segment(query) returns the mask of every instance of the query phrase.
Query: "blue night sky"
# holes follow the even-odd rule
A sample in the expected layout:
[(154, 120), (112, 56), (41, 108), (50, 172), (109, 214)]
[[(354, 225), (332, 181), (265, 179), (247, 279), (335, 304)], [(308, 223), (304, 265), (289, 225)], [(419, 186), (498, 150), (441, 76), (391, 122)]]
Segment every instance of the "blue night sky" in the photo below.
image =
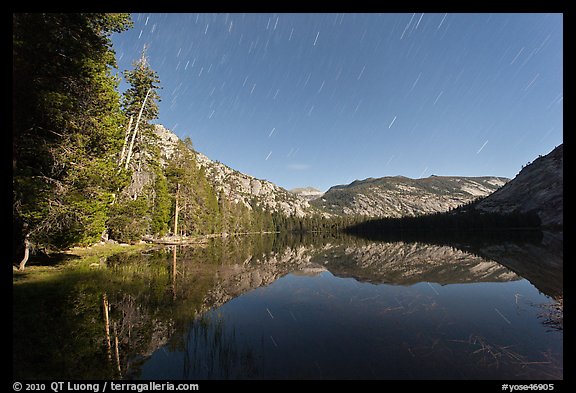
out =
[(158, 73), (162, 84), (159, 122), (183, 138), (189, 135), (196, 150), (237, 170), (288, 188), (313, 186), (325, 192), (330, 186), (364, 178), (401, 175), (413, 178), (441, 175), (514, 177), (523, 165), (563, 143), (563, 14), (298, 14), (133, 14), (134, 28), (112, 37), (120, 71), (132, 68), (132, 63), (139, 58), (143, 45), (147, 43), (150, 66)]

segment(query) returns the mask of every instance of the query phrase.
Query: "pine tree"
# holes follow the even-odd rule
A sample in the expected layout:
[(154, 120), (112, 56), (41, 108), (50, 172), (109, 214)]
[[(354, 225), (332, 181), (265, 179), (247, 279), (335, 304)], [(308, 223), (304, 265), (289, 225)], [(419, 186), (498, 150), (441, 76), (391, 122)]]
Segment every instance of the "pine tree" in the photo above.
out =
[(129, 184), (121, 190), (116, 206), (111, 213), (108, 225), (111, 237), (117, 240), (128, 241), (136, 241), (146, 234), (163, 235), (167, 230), (169, 215), (170, 198), (164, 173), (160, 161), (160, 150), (157, 144), (158, 138), (154, 132), (154, 125), (150, 122), (158, 118), (160, 97), (158, 92), (160, 80), (156, 72), (151, 68), (146, 55), (146, 47), (144, 47), (141, 57), (133, 64), (133, 69), (124, 71), (125, 80), (131, 85), (123, 94), (122, 103), (125, 119), (129, 119), (123, 129), (123, 142), (122, 153), (118, 155), (117, 172), (126, 174), (130, 179)]
[(146, 54), (146, 46), (144, 46), (140, 59), (133, 64), (134, 69), (126, 71), (124, 74), (125, 78), (130, 85), (123, 96), (122, 104), (127, 118), (135, 119), (134, 127), (128, 127), (126, 136), (127, 146), (125, 161), (125, 169), (128, 169), (134, 150), (138, 150), (139, 144), (142, 148), (142, 142), (148, 138), (153, 138), (153, 134), (152, 130), (153, 126), (150, 122), (158, 118), (159, 112), (158, 102), (160, 101), (160, 97), (157, 91), (160, 81), (158, 75), (150, 66)]
[(129, 14), (13, 14), (13, 224), (16, 242), (21, 244), (24, 239), (40, 247), (62, 248), (74, 244), (87, 244), (98, 240), (104, 229), (109, 207), (115, 190), (122, 186), (124, 178), (116, 173), (115, 162), (122, 145), (124, 116), (120, 109), (117, 90), (118, 81), (111, 72), (117, 66), (109, 34), (126, 30), (131, 24)]

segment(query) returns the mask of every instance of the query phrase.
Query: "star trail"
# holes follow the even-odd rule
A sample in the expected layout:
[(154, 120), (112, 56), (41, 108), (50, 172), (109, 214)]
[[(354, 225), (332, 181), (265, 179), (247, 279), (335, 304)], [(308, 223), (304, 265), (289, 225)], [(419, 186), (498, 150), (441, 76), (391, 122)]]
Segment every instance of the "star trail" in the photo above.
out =
[[(238, 170), (287, 188), (313, 186), (322, 189), (364, 178), (401, 175), (414, 178), (428, 175), (495, 176), (515, 177), (523, 165), (563, 143), (563, 19), (561, 14), (466, 14), (437, 13), (383, 14), (177, 14), (151, 14), (133, 14), (134, 29), (112, 36), (120, 70), (130, 69), (146, 43), (150, 66), (158, 73), (162, 85), (159, 122), (182, 138), (190, 136), (195, 149)], [(127, 89), (123, 81), (119, 90)]]

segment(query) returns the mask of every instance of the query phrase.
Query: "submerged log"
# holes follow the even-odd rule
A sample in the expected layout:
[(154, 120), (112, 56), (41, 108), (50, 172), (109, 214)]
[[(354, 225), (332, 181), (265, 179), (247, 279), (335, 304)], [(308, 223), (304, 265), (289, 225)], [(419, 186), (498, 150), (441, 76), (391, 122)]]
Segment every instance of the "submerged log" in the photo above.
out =
[(154, 238), (150, 236), (142, 237), (144, 241), (157, 244), (172, 245), (205, 245), (208, 243), (208, 239), (204, 237), (200, 238), (190, 238), (172, 237), (158, 238)]

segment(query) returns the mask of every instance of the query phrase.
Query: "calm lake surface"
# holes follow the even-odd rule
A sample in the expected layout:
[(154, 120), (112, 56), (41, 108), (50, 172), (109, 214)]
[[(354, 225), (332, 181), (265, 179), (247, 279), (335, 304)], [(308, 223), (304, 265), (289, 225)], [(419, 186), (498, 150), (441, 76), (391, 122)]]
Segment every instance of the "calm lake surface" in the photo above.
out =
[[(562, 324), (553, 308), (554, 298), (562, 295), (562, 266), (561, 237), (546, 234), (535, 241), (488, 243), (468, 248), (409, 241), (375, 242), (347, 237), (302, 239), (262, 236), (213, 240), (205, 248), (171, 247), (139, 255), (110, 257), (102, 268), (94, 270), (91, 284), (82, 286), (83, 299), (76, 300), (82, 318), (92, 318), (95, 336), (90, 341), (95, 348), (94, 357), (107, 364), (110, 376), (132, 379), (563, 379), (563, 337)], [(109, 304), (108, 331), (106, 335), (101, 307), (103, 296)], [(107, 350), (107, 335), (111, 341), (111, 350)]]

